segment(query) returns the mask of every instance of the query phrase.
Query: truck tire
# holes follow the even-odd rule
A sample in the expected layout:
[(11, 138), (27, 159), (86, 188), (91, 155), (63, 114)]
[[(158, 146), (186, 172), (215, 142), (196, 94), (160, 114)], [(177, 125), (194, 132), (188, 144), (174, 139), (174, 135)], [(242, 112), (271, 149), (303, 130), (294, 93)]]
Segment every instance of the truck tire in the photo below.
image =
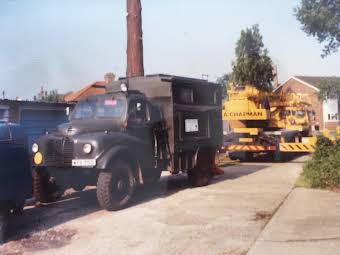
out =
[(108, 171), (103, 171), (99, 173), (97, 185), (97, 198), (100, 205), (103, 209), (110, 211), (114, 211), (122, 209), (126, 207), (130, 201), (135, 189), (135, 181), (132, 170), (130, 165), (122, 161), (117, 161), (112, 167), (112, 169)]
[(57, 191), (58, 189), (56, 183), (50, 178), (49, 173), (45, 170), (47, 169), (39, 168), (34, 168), (32, 172), (33, 184), (33, 194), (37, 201), (41, 202), (42, 203), (49, 203), (55, 201), (56, 197), (54, 195)]
[(1, 208), (0, 213), (0, 245), (4, 243), (5, 235), (6, 230), (8, 222), (8, 212), (6, 210), (2, 210)]
[(243, 152), (241, 158), (240, 156), (240, 161), (243, 162), (250, 162), (255, 158), (253, 158), (254, 156), (252, 152)]
[(144, 179), (144, 184), (147, 185), (153, 185), (159, 182), (162, 172), (162, 170), (158, 169), (147, 169), (148, 172), (143, 179)]
[(210, 150), (202, 150), (198, 155), (197, 159), (197, 163), (195, 168), (188, 171), (188, 179), (190, 184), (194, 187), (202, 187), (208, 185), (212, 176), (213, 161), (212, 156), (214, 157), (216, 155), (212, 155), (212, 151)]
[(235, 152), (230, 152), (228, 155), (229, 159), (234, 161), (239, 160), (239, 158)]
[(282, 153), (279, 149), (275, 151), (273, 155), (274, 155), (274, 161), (278, 163), (284, 162), (288, 161), (288, 153), (283, 152)]

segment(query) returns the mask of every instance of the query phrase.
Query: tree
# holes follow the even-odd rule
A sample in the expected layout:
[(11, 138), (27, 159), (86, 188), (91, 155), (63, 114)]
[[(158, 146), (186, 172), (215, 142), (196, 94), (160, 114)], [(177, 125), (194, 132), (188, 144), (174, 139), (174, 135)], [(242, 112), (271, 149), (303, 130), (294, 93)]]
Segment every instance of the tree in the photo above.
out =
[(66, 102), (64, 100), (64, 96), (60, 94), (59, 94), (57, 90), (53, 90), (49, 91), (45, 90), (42, 88), (41, 92), (34, 96), (33, 99), (34, 101), (41, 102), (58, 103)]
[(216, 83), (220, 84), (222, 87), (222, 97), (223, 99), (227, 97), (227, 91), (229, 88), (230, 76), (232, 75), (228, 74), (225, 74), (220, 77), (218, 78), (217, 79)]
[(127, 43), (127, 69), (126, 73), (127, 77), (144, 76), (143, 51), (143, 43), (142, 20), (142, 8), (140, 0), (127, 0), (127, 38), (128, 36)]
[(248, 84), (252, 85), (261, 90), (271, 90), (272, 86), (271, 83), (274, 77), (272, 60), (268, 55), (267, 49), (265, 49), (258, 25), (254, 25), (252, 28), (248, 28), (241, 31), (241, 35), (236, 45), (235, 53), (236, 57), (236, 61), (232, 63), (233, 67), (233, 71), (232, 76), (235, 83), (239, 85), (244, 85)]
[(340, 0), (302, 0), (301, 5), (297, 7), (294, 11), (297, 18), (302, 24), (302, 29), (310, 36), (316, 37), (320, 44), (325, 44), (323, 51), (322, 57), (325, 57), (337, 51), (340, 46)]
[(329, 78), (320, 82), (319, 86), (318, 86), (320, 90), (318, 95), (320, 100), (337, 99), (338, 107), (338, 120), (340, 124), (340, 78), (333, 77), (335, 78)]

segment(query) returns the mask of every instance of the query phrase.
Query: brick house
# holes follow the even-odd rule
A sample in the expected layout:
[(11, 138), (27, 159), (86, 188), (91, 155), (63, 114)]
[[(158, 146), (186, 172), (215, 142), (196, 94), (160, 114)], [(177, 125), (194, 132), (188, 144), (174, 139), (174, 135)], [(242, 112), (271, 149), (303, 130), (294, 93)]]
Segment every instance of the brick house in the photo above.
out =
[[(305, 76), (293, 76), (274, 90), (276, 91), (291, 92), (297, 93), (308, 94), (311, 101), (312, 107), (315, 113), (315, 124), (320, 130), (327, 129), (334, 130), (338, 124), (339, 119), (338, 112), (338, 105), (336, 99), (330, 99), (323, 102), (318, 99), (319, 85), (321, 81), (331, 78), (336, 78), (334, 77), (327, 77)], [(335, 77), (340, 80), (340, 77)]]

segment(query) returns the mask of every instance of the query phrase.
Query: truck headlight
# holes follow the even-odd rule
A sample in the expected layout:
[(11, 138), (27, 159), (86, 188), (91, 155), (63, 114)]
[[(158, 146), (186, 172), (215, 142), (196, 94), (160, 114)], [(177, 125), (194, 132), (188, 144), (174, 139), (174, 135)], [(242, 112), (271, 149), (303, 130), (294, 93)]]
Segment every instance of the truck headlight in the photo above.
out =
[(92, 151), (92, 145), (90, 144), (84, 144), (83, 148), (83, 152), (86, 154), (90, 154)]
[(124, 92), (124, 93), (128, 91), (128, 85), (126, 83), (122, 83), (120, 86), (122, 92)]
[(32, 146), (32, 151), (33, 153), (37, 153), (39, 151), (39, 147), (38, 144), (34, 143)]

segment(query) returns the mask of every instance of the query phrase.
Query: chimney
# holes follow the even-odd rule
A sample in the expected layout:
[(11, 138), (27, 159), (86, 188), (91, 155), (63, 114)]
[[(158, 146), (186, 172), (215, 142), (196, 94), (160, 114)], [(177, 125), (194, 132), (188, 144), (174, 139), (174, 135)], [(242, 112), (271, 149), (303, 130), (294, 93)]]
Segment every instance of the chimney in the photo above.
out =
[(126, 75), (127, 77), (144, 76), (143, 51), (143, 43), (142, 20), (142, 11), (141, 0), (127, 0), (127, 68)]
[(275, 89), (279, 86), (278, 77), (278, 70), (277, 65), (274, 64), (273, 67), (273, 73), (274, 75), (273, 84), (272, 88), (273, 86), (273, 89)]
[(113, 83), (111, 82), (115, 81), (115, 77), (116, 77), (114, 73), (110, 72), (108, 74), (107, 72), (104, 76), (105, 83), (108, 84)]

